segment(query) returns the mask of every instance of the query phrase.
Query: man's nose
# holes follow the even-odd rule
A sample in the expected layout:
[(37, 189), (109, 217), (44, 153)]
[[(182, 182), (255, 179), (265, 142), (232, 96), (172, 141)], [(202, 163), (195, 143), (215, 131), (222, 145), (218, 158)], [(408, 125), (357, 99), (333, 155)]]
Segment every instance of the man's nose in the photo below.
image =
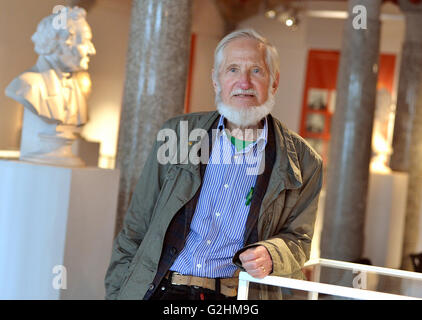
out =
[(93, 55), (97, 54), (96, 53), (96, 50), (93, 44), (91, 43), (90, 42), (89, 51), (88, 49), (88, 54)]
[(239, 83), (240, 88), (246, 90), (251, 88), (252, 86), (250, 79), (249, 74), (245, 72), (242, 72), (240, 76)]

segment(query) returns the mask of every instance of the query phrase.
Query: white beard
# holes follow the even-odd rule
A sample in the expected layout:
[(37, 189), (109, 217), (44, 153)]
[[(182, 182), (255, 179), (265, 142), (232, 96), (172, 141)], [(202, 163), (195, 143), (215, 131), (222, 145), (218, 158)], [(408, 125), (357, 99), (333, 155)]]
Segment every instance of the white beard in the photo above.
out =
[(220, 94), (217, 94), (216, 99), (217, 111), (222, 115), (230, 122), (242, 128), (257, 124), (272, 111), (275, 104), (275, 99), (274, 94), (271, 93), (271, 89), (269, 89), (267, 101), (263, 104), (259, 106), (243, 107), (237, 107), (223, 103), (221, 100)]

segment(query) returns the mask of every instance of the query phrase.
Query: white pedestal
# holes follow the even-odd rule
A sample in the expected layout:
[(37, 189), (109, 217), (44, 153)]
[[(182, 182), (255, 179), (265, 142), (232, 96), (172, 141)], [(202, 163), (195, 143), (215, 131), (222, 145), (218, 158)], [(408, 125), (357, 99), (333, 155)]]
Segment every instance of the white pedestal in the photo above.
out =
[[(115, 223), (119, 177), (119, 170), (108, 170), (96, 168), (68, 168), (36, 164), (19, 161), (0, 160), (0, 299), (103, 299), (105, 294), (104, 287), (104, 276), (110, 260)], [(66, 289), (54, 289), (53, 282), (62, 274), (52, 270), (56, 266), (64, 266), (66, 270)]]
[(41, 164), (71, 167), (85, 167), (85, 163), (78, 157), (73, 154), (72, 145), (78, 137), (74, 134), (80, 132), (81, 129), (71, 125), (60, 125), (56, 122), (43, 119), (26, 108), (24, 108), (23, 124), (20, 153), (20, 159), (24, 161), (28, 161)]
[(405, 220), (407, 188), (408, 176), (406, 173), (392, 172), (387, 174), (372, 172), (370, 174), (365, 226), (364, 256), (370, 259), (373, 265), (396, 269), (399, 269), (401, 264), (403, 237)]
[(46, 133), (53, 134), (56, 130), (57, 123), (49, 122), (40, 118), (40, 117), (36, 115), (27, 108), (23, 108), (23, 123), (21, 136), (20, 149), (20, 153), (21, 157), (25, 157), (28, 155), (39, 152), (41, 143), (39, 133)]

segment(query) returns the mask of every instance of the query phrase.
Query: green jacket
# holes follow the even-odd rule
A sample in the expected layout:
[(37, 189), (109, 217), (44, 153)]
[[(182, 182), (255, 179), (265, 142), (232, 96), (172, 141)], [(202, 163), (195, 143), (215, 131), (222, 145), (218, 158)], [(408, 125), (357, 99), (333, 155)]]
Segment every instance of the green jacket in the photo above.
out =
[[(163, 142), (156, 142), (145, 165), (132, 197), (129, 208), (124, 219), (124, 225), (114, 242), (111, 261), (105, 277), (106, 299), (142, 299), (153, 280), (157, 270), (166, 231), (173, 217), (195, 194), (201, 184), (199, 165), (188, 163), (169, 164), (161, 165), (157, 160), (157, 150)], [(270, 254), (273, 262), (273, 271), (271, 275), (299, 278), (303, 278), (302, 267), (309, 257), (319, 194), (322, 186), (322, 159), (301, 137), (285, 128), (277, 119), (273, 118), (276, 147), (275, 161), (267, 189), (260, 208), (258, 224), (258, 244), (266, 247)], [(187, 114), (168, 120), (163, 127), (172, 129), (179, 135), (179, 122), (187, 119), (189, 131), (196, 128), (208, 130), (219, 116), (218, 112)], [(273, 286), (255, 285), (250, 287), (249, 299), (281, 299), (281, 289)], [(241, 250), (234, 256), (234, 262), (240, 266), (238, 255)]]

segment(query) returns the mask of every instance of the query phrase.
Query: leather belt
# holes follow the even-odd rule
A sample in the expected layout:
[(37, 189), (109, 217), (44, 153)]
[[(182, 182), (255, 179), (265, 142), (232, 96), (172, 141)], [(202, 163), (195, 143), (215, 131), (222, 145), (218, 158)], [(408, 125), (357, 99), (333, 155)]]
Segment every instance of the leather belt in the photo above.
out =
[[(215, 290), (216, 286), (216, 279), (211, 278), (199, 277), (187, 275), (183, 275), (179, 273), (175, 272), (168, 272), (165, 277), (165, 278), (170, 280), (171, 284), (178, 285), (195, 286), (216, 291)], [(235, 277), (229, 278), (220, 278), (220, 293), (226, 296), (231, 297), (237, 296), (238, 278), (238, 272), (236, 272)]]

